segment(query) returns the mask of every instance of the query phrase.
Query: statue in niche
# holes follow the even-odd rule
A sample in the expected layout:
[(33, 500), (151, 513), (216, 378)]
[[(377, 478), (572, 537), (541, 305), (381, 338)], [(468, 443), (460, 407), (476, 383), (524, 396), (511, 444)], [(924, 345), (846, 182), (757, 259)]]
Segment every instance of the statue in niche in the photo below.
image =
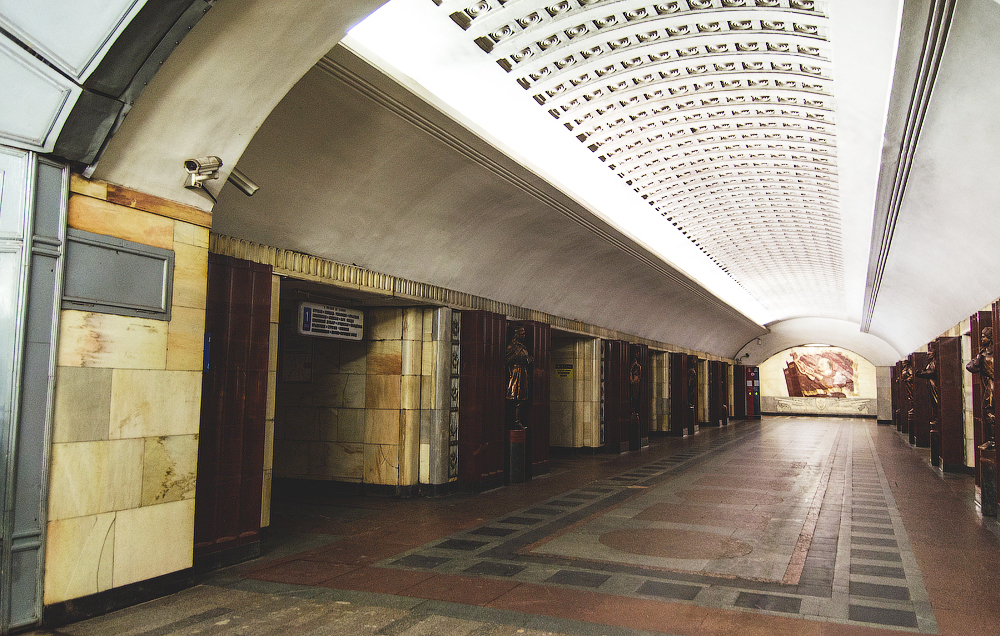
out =
[(698, 384), (697, 371), (694, 367), (690, 367), (688, 371), (688, 383), (687, 387), (688, 393), (688, 407), (693, 410), (697, 407)]
[(907, 419), (914, 419), (913, 399), (914, 395), (913, 388), (913, 369), (911, 360), (908, 358), (903, 361), (901, 375), (901, 379), (907, 395), (907, 403), (909, 407), (907, 414)]
[(524, 430), (523, 417), (523, 407), (530, 395), (531, 381), (530, 366), (533, 362), (533, 358), (529, 353), (524, 342), (525, 338), (525, 330), (523, 326), (515, 326), (506, 351), (506, 366), (508, 374), (508, 384), (506, 398), (508, 402), (513, 404), (513, 424), (511, 428)]
[(992, 327), (986, 327), (981, 330), (980, 351), (976, 358), (972, 360), (966, 365), (966, 369), (972, 373), (980, 375), (982, 391), (982, 409), (984, 444), (987, 448), (995, 448), (995, 413), (993, 400), (994, 380), (994, 367), (992, 345)]
[(914, 373), (916, 377), (927, 379), (929, 383), (932, 410), (931, 423), (931, 428), (936, 429), (939, 417), (939, 396), (938, 377), (936, 365), (936, 349), (930, 347), (928, 361), (924, 368)]
[(640, 412), (642, 368), (639, 362), (640, 353), (636, 349), (629, 372), (629, 393), (630, 411), (631, 415), (638, 417)]

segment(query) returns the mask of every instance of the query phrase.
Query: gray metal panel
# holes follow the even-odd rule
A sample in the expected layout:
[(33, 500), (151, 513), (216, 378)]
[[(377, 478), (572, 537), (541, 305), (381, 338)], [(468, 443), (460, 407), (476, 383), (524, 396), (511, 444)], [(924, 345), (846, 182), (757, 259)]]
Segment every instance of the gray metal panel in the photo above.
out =
[(68, 234), (66, 250), (67, 272), (63, 301), (63, 308), (165, 320), (170, 320), (174, 252), (115, 238), (71, 229)]
[(42, 600), (42, 580), (47, 498), (55, 344), (61, 288), (62, 250), (69, 174), (63, 166), (28, 155), (28, 181), (35, 180), (34, 187), (20, 210), (23, 237), (0, 240), (0, 279), (8, 288), (3, 292), (18, 300), (13, 309), (0, 317), (0, 377), (2, 394), (14, 398), (2, 406), (0, 462), (3, 468), (0, 491), (4, 505), (0, 526), (0, 633), (6, 634), (9, 630), (38, 624), (41, 618)]

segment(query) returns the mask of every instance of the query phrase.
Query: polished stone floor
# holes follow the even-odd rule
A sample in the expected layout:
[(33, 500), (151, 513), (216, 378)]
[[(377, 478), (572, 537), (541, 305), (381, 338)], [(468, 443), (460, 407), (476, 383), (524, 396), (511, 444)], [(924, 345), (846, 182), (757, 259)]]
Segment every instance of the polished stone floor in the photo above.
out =
[(1000, 634), (1000, 531), (995, 520), (980, 517), (971, 476), (944, 474), (928, 465), (927, 451), (911, 447), (894, 429), (859, 419), (769, 417), (760, 422), (740, 422), (682, 439), (655, 439), (647, 451), (617, 456), (579, 456), (554, 460), (550, 475), (493, 492), (408, 500), (280, 493), (274, 498), (271, 535), (262, 558), (206, 577), (201, 585), (150, 603), (41, 634), (167, 636), (194, 634), (275, 634), (492, 635), (521, 634), (830, 635), (895, 633)]

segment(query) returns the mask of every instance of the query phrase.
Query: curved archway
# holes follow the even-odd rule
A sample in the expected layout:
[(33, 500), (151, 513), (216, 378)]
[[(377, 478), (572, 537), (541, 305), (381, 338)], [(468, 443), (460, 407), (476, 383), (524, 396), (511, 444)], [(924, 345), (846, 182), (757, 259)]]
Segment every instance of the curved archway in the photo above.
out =
[(902, 357), (901, 353), (884, 340), (874, 335), (861, 332), (857, 323), (851, 321), (822, 318), (797, 318), (770, 324), (768, 333), (745, 344), (734, 356), (737, 361), (743, 364), (758, 366), (775, 354), (795, 346), (820, 343), (842, 348), (856, 353), (877, 366), (890, 366)]

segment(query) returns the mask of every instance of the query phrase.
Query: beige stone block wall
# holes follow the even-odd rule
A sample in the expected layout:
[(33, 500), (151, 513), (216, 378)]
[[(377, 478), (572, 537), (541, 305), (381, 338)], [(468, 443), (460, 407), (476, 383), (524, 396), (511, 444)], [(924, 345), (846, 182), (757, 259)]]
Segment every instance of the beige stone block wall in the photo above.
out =
[(576, 439), (573, 446), (594, 448), (602, 446), (600, 405), (601, 395), (600, 379), (601, 351), (600, 340), (595, 338), (577, 340), (577, 363), (575, 371), (576, 381), (575, 393), (576, 397), (574, 418)]
[[(408, 486), (417, 484), (420, 476), (420, 425), (425, 316), (422, 308), (370, 308), (365, 311), (365, 339), (361, 342), (302, 337), (285, 331), (286, 345), (307, 352), (311, 362), (312, 373), (310, 381), (286, 381), (277, 377), (273, 425), (273, 462), (266, 478), (273, 476), (289, 478), (358, 482), (390, 486)], [(289, 301), (281, 308), (282, 324), (293, 324), (296, 303)]]
[(271, 302), (271, 311), (269, 319), (269, 350), (267, 396), (265, 419), (264, 458), (262, 487), (261, 528), (270, 526), (271, 496), (271, 488), (273, 477), (275, 402), (277, 386), (278, 350), (280, 303), (280, 276), (272, 275)]
[(651, 382), (650, 398), (651, 402), (650, 415), (650, 430), (654, 432), (663, 432), (668, 430), (669, 420), (668, 397), (669, 397), (668, 356), (665, 352), (650, 351)]
[(966, 319), (961, 323), (958, 335), (962, 335), (961, 341), (962, 357), (962, 372), (964, 404), (964, 428), (965, 454), (964, 461), (965, 465), (971, 467), (975, 465), (975, 451), (972, 380), (971, 374), (965, 370), (965, 365), (971, 361), (971, 338), (975, 336), (978, 340), (978, 334), (974, 336), (964, 336), (971, 331), (971, 319)]
[[(577, 367), (577, 339), (565, 338), (553, 338), (551, 350), (550, 387), (550, 445), (558, 447), (576, 447), (575, 395)], [(573, 365), (573, 378), (560, 378), (556, 370), (556, 365)]]
[[(58, 349), (53, 420), (53, 442), (47, 531), (44, 603), (57, 603), (191, 567), (206, 294), (209, 215), (163, 200), (131, 196), (122, 188), (73, 176), (69, 206), (69, 227), (172, 250), (176, 259), (170, 322), (71, 310), (62, 311)], [(153, 203), (156, 214), (139, 208)]]

